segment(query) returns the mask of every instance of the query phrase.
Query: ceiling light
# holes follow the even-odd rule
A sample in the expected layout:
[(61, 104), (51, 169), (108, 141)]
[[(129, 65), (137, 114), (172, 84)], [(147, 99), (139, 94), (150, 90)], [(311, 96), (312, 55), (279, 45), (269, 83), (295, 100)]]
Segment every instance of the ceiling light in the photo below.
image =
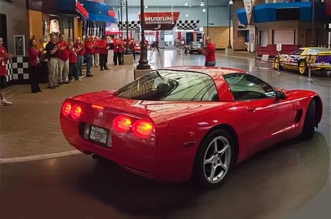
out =
[(205, 5), (203, 0), (202, 2), (201, 0), (200, 6), (204, 7), (203, 6)]
[(206, 10), (207, 9), (203, 8), (202, 12), (206, 12)]
[(188, 6), (188, 3), (185, 3), (185, 6)]
[(148, 9), (148, 5), (146, 5), (145, 8)]
[(231, 0), (229, 1), (229, 5), (233, 5), (233, 1)]
[(186, 18), (187, 17), (190, 15), (186, 14)]

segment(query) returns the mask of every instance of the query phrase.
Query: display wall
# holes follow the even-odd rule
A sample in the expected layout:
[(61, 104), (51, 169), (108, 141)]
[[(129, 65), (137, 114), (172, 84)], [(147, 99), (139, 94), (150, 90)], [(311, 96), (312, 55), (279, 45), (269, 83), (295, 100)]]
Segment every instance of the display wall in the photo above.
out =
[[(145, 8), (145, 12), (169, 12), (176, 11), (180, 12), (179, 20), (200, 20), (199, 26), (207, 26), (207, 12), (203, 12), (201, 7), (187, 8), (189, 7), (164, 7), (160, 8), (154, 7), (150, 7), (146, 9)], [(214, 27), (220, 26), (224, 27), (228, 27), (229, 10), (228, 6), (215, 6), (210, 8), (209, 9), (209, 26)], [(128, 12), (129, 21), (139, 21), (138, 13), (140, 12), (140, 8), (136, 7), (129, 8), (129, 14)], [(123, 9), (123, 22), (126, 18), (125, 9)]]

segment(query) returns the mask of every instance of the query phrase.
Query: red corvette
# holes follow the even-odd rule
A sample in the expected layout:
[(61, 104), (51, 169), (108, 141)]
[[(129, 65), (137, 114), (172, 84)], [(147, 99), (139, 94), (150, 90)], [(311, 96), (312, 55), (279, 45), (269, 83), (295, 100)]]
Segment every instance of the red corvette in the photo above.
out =
[(97, 157), (104, 157), (137, 174), (157, 180), (171, 182), (185, 181), (190, 179), (211, 187), (219, 186), (234, 167), (248, 157), (274, 144), (296, 137), (306, 140), (311, 139), (321, 120), (323, 106), (321, 98), (317, 93), (307, 90), (291, 90), (287, 91), (275, 88), (254, 76), (237, 69), (210, 67), (173, 67), (159, 70), (153, 70), (148, 74), (117, 90), (96, 92), (81, 95), (66, 99), (63, 104), (60, 116), (61, 127), (64, 135), (68, 142), (83, 153)]

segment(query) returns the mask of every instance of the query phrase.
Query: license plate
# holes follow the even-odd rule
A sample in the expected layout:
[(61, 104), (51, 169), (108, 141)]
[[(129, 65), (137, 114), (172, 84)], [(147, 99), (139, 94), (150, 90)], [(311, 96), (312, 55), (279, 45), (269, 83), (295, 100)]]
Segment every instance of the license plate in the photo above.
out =
[(99, 128), (101, 127), (91, 126), (89, 137), (92, 140), (103, 144), (107, 144), (108, 136), (108, 131), (107, 129)]

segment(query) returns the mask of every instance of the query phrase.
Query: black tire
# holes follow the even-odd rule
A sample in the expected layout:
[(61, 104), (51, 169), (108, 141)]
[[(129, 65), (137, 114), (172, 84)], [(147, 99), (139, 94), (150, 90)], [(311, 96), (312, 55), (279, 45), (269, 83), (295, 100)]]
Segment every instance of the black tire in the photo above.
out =
[(277, 56), (274, 60), (274, 69), (277, 70), (278, 70), (278, 67), (275, 67), (276, 60), (278, 60), (279, 70), (282, 70), (282, 68), (280, 64), (280, 58), (278, 57)]
[[(198, 149), (195, 160), (192, 175), (192, 180), (199, 185), (208, 188), (217, 188), (221, 186), (226, 179), (235, 164), (235, 155), (236, 151), (235, 150), (234, 141), (231, 136), (227, 131), (220, 129), (216, 129), (209, 133), (204, 139), (201, 143)], [(208, 173), (207, 168), (209, 167), (204, 167), (208, 165), (204, 165), (205, 157), (211, 149), (210, 145), (216, 138), (221, 138), (220, 142), (224, 142), (221, 140), (226, 140), (229, 144), (230, 155), (226, 154), (222, 155), (219, 159), (224, 159), (220, 162), (226, 163), (225, 159), (230, 157), (230, 161), (228, 161), (228, 166), (227, 171), (220, 167), (220, 173), (224, 171), (223, 177), (220, 177), (220, 181), (214, 182), (213, 183), (208, 180), (208, 176), (205, 173), (205, 169)], [(212, 168), (213, 163), (210, 163), (210, 168)], [(214, 158), (210, 160), (215, 160)], [(215, 176), (217, 172), (216, 170)]]
[(315, 100), (312, 100), (309, 105), (306, 113), (304, 122), (303, 129), (300, 135), (299, 134), (299, 139), (305, 141), (311, 140), (314, 136), (315, 130)]
[[(300, 60), (298, 63), (298, 70), (299, 74), (303, 75), (307, 75), (308, 73), (308, 69), (307, 64), (305, 60)], [(300, 65), (303, 65), (304, 67), (304, 71), (302, 72), (300, 72)]]

